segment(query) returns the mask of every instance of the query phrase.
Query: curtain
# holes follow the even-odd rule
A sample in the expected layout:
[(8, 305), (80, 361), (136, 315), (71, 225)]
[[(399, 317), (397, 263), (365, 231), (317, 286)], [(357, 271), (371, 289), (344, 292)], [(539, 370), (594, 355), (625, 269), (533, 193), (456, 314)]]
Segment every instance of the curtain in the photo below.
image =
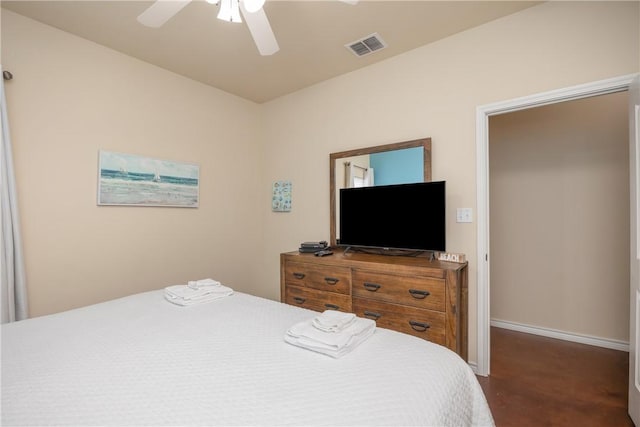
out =
[(375, 185), (374, 180), (374, 172), (373, 168), (360, 166), (351, 161), (351, 162), (344, 162), (345, 170), (345, 188), (355, 188), (373, 186)]
[(353, 187), (352, 182), (353, 177), (355, 172), (353, 163), (351, 162), (345, 162), (344, 164), (345, 168), (344, 175), (344, 186), (345, 188), (349, 188)]
[(1, 223), (1, 239), (2, 243), (1, 250), (1, 303), (0, 308), (1, 322), (6, 323), (27, 318), (28, 311), (24, 261), (22, 255), (22, 246), (19, 228), (18, 207), (9, 130), (7, 110), (5, 94), (4, 79), (0, 77), (1, 147), (0, 157)]

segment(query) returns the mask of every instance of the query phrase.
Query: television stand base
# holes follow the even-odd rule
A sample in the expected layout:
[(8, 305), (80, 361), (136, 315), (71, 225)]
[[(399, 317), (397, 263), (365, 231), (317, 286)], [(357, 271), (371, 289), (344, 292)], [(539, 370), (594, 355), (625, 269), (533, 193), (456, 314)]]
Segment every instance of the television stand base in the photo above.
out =
[(343, 254), (346, 254), (350, 252), (377, 255), (395, 256), (416, 257), (423, 257), (428, 258), (429, 261), (433, 261), (437, 259), (438, 252), (435, 251), (425, 250), (397, 249), (387, 248), (361, 247), (355, 246), (345, 246), (343, 250)]

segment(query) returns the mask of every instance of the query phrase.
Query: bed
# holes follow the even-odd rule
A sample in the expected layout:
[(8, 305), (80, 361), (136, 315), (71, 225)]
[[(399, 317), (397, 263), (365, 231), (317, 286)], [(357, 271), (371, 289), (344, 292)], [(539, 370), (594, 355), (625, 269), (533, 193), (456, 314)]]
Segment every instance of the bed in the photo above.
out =
[(283, 337), (290, 326), (319, 313), (238, 292), (206, 304), (183, 307), (165, 301), (162, 289), (55, 314), (2, 325), (2, 425), (145, 426), (197, 426), (234, 425), (253, 426), (316, 425), (345, 426), (367, 425), (404, 426), (493, 426), (493, 419), (478, 381), (467, 364), (447, 348), (404, 334), (381, 328), (346, 356), (336, 359), (285, 343)]

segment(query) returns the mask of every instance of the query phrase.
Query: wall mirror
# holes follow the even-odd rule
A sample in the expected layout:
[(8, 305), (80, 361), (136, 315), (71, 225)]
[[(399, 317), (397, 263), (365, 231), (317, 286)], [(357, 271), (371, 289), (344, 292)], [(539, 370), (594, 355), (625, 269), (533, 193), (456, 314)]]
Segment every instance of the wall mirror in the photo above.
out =
[(358, 186), (399, 184), (431, 181), (431, 138), (424, 138), (415, 140), (358, 149), (334, 153), (330, 153), (330, 243), (333, 247), (339, 241), (339, 196), (341, 188)]

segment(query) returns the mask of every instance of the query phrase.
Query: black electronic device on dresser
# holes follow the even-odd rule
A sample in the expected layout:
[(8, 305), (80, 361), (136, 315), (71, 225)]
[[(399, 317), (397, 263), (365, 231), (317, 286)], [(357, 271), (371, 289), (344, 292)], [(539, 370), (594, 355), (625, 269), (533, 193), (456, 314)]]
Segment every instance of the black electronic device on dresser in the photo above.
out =
[(320, 241), (318, 242), (304, 242), (300, 244), (299, 252), (304, 253), (315, 253), (323, 251), (327, 251), (329, 248), (327, 241)]
[(402, 184), (340, 189), (339, 231), (339, 246), (424, 251), (446, 252), (445, 206), (445, 181), (437, 181), (408, 184)]

